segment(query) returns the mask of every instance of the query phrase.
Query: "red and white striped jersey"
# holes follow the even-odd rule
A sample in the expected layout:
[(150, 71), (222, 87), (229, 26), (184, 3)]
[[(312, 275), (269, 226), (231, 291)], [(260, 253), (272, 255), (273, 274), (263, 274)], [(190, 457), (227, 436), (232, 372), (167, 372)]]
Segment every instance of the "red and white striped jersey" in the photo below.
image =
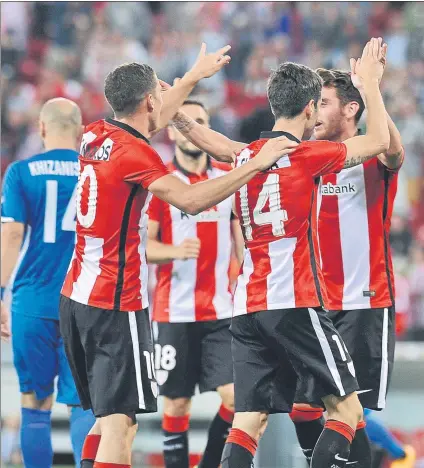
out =
[[(234, 316), (263, 310), (323, 306), (327, 305), (327, 297), (320, 268), (317, 238), (317, 194), (319, 175), (341, 171), (346, 158), (346, 146), (342, 143), (323, 141), (301, 142), (292, 154), (283, 156), (277, 163), (268, 170), (258, 174), (236, 193), (236, 209), (242, 227), (246, 245), (243, 268), (238, 280), (235, 296)], [(256, 155), (265, 143), (266, 139), (283, 135), (296, 140), (292, 135), (284, 132), (262, 132), (261, 140), (254, 142), (240, 152), (236, 160), (236, 165), (240, 166)]]
[(389, 242), (389, 233), (394, 201), (397, 189), (398, 170), (390, 170), (380, 162), (378, 158), (374, 158), (361, 165), (344, 170), (337, 174), (323, 175), (320, 187), (321, 200), (319, 211), (319, 241), (321, 256), (321, 264), (328, 293), (330, 310), (345, 310), (389, 307), (394, 303), (394, 284), (392, 263)]
[[(149, 219), (159, 223), (159, 235), (162, 243), (178, 245), (186, 238), (200, 238), (200, 253), (198, 259), (178, 260), (157, 267), (157, 285), (154, 293), (153, 320), (160, 322), (184, 322), (207, 321), (228, 318), (232, 316), (232, 295), (230, 291), (229, 274), (232, 246), (231, 234), (232, 198), (227, 199), (215, 206), (195, 216), (189, 215), (153, 196), (148, 212)], [(169, 170), (187, 183), (191, 184), (225, 175), (232, 167), (210, 161), (206, 171), (200, 175), (187, 172), (179, 164), (175, 158), (168, 166)]]
[(80, 303), (109, 310), (137, 311), (148, 307), (147, 282), (147, 266), (145, 252), (147, 237), (147, 210), (151, 194), (147, 191), (150, 184), (169, 173), (159, 156), (150, 146), (148, 140), (141, 134), (130, 126), (111, 119), (96, 121), (87, 127), (82, 142), (79, 160), (80, 168), (79, 181), (77, 187), (77, 219), (76, 232), (77, 238), (74, 254), (62, 290), (62, 294)]

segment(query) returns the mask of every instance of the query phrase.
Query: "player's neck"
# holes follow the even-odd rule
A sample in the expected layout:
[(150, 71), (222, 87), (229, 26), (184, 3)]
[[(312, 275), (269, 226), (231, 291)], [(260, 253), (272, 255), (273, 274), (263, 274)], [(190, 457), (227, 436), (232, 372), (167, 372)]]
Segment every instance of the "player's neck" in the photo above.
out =
[(342, 142), (346, 140), (354, 137), (358, 134), (358, 130), (356, 126), (355, 124), (355, 126), (344, 129), (339, 136), (333, 140), (331, 141), (338, 142)]
[(75, 138), (66, 138), (62, 137), (58, 138), (52, 137), (43, 140), (44, 146), (44, 150), (47, 151), (62, 149), (74, 150), (78, 151), (78, 144)]
[(119, 118), (115, 117), (114, 120), (121, 122), (133, 128), (143, 135), (146, 138), (150, 138), (149, 123), (148, 118), (144, 119), (127, 117)]
[(204, 173), (207, 167), (208, 161), (206, 153), (204, 153), (200, 156), (195, 158), (185, 154), (177, 147), (175, 155), (179, 165), (187, 172), (200, 175), (200, 174)]
[(288, 119), (280, 118), (274, 123), (273, 131), (283, 131), (291, 134), (297, 138), (298, 140), (302, 140), (303, 135), (304, 131), (304, 122), (300, 118)]

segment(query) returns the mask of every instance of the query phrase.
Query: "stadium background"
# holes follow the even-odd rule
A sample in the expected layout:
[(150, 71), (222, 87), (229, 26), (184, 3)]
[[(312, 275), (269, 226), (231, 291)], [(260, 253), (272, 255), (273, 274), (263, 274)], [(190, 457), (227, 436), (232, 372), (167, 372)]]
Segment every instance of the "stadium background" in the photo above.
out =
[[(349, 57), (359, 56), (364, 42), (371, 36), (382, 36), (389, 45), (388, 64), (382, 83), (387, 109), (401, 132), (406, 152), (406, 160), (399, 176), (399, 187), (392, 224), (391, 241), (395, 261), (399, 343), (397, 353), (397, 363), (387, 409), (381, 415), (400, 435), (415, 444), (420, 451), (421, 460), (417, 466), (424, 466), (424, 343), (424, 286), (424, 50), (424, 3), (411, 2), (113, 2), (1, 2), (1, 173), (13, 160), (26, 158), (43, 148), (37, 132), (37, 118), (40, 107), (48, 99), (61, 95), (74, 100), (81, 106), (85, 124), (106, 116), (111, 112), (103, 96), (103, 79), (111, 69), (124, 62), (138, 61), (151, 64), (160, 78), (170, 83), (188, 69), (194, 61), (202, 40), (211, 52), (228, 43), (232, 45), (232, 62), (222, 73), (200, 83), (193, 93), (210, 108), (213, 128), (233, 138), (248, 142), (257, 138), (261, 130), (272, 128), (272, 117), (266, 101), (266, 82), (270, 69), (285, 60), (298, 61), (314, 68), (321, 66), (347, 69)], [(258, 468), (304, 467), (301, 451), (295, 445), (293, 431), (286, 417), (275, 416), (258, 453)], [(9, 345), (2, 344), (2, 459), (19, 458), (17, 446), (19, 398)], [(191, 451), (195, 453), (203, 448), (207, 424), (216, 409), (217, 401), (213, 395), (204, 395), (195, 402), (193, 413)], [(161, 444), (158, 415), (141, 419), (136, 449), (144, 452), (133, 466), (147, 466), (145, 455), (160, 452)], [(54, 414), (54, 447), (59, 459), (70, 450), (66, 430), (66, 408), (56, 407)], [(153, 144), (166, 162), (173, 156), (170, 142), (163, 132), (153, 139)]]

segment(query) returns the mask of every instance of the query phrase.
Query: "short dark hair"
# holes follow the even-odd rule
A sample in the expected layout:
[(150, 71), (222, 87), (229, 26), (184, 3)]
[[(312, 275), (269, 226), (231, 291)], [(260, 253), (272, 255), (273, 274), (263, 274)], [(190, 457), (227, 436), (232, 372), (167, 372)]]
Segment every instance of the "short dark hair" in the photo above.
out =
[(109, 73), (105, 80), (105, 86), (104, 90), (106, 99), (112, 108), (117, 117), (122, 117), (134, 114), (137, 108), (148, 92), (152, 91), (157, 86), (157, 79), (154, 71), (149, 65), (136, 63), (127, 63), (119, 66)]
[(290, 62), (286, 62), (279, 65), (277, 69), (272, 72), (268, 81), (267, 94), (272, 111), (276, 120), (283, 117), (289, 119), (293, 118), (299, 115), (310, 101), (314, 99), (316, 107), (321, 97), (322, 81), (318, 74), (308, 67), (300, 64)]
[(183, 103), (182, 105), (196, 105), (201, 107), (205, 112), (209, 114), (208, 110), (202, 102), (198, 100), (194, 99), (186, 99)]
[(343, 105), (347, 105), (348, 103), (353, 101), (359, 103), (359, 109), (355, 116), (356, 124), (360, 119), (365, 109), (365, 105), (359, 92), (352, 82), (351, 77), (351, 73), (335, 69), (331, 70), (320, 68), (316, 71), (322, 79), (324, 87), (332, 87), (336, 89), (337, 95)]

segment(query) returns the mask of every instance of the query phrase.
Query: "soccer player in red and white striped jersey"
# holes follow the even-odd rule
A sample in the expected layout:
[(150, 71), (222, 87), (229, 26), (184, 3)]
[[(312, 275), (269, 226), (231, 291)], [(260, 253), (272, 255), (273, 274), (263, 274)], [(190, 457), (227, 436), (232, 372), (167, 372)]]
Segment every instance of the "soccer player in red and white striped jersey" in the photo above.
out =
[[(152, 193), (186, 213), (195, 215), (225, 200), (257, 173), (270, 167), (291, 145), (285, 137), (264, 147), (257, 160), (221, 177), (192, 185), (169, 173), (157, 153), (150, 147), (148, 137), (170, 119), (199, 80), (214, 74), (229, 61), (228, 46), (215, 53), (206, 55), (204, 44), (197, 62), (181, 81), (162, 96), (162, 86), (151, 66), (134, 63), (122, 65), (111, 72), (105, 80), (105, 95), (115, 114), (115, 118), (95, 122), (88, 127), (81, 146), (79, 182), (77, 188), (77, 239), (74, 256), (63, 287), (60, 305), (60, 325), (66, 351), (82, 405), (86, 409), (91, 408), (98, 420), (87, 438), (87, 450), (83, 450), (83, 468), (93, 467), (97, 468), (130, 467), (132, 442), (136, 428), (135, 413), (156, 411), (157, 386), (155, 378), (147, 295), (147, 268), (145, 254), (147, 235), (147, 209)], [(161, 114), (163, 100), (168, 103)]]
[[(215, 468), (220, 464), (221, 455), (234, 413), (234, 391), (231, 355), (231, 335), (229, 329), (233, 306), (229, 280), (229, 271), (233, 250), (242, 262), (244, 243), (239, 223), (232, 211), (231, 197), (196, 216), (191, 216), (154, 196), (149, 206), (147, 258), (149, 262), (158, 263), (157, 284), (154, 293), (153, 317), (155, 334), (156, 374), (164, 400), (163, 430), (164, 434), (164, 458), (166, 468), (176, 468), (188, 466), (188, 430), (191, 400), (198, 384), (200, 392), (217, 391), (221, 398), (222, 404), (210, 427), (207, 445), (198, 468)], [(231, 166), (214, 161), (204, 152), (196, 147), (183, 135), (170, 126), (169, 136), (175, 143), (175, 158), (168, 166), (168, 170), (189, 184), (219, 177), (231, 170)], [(181, 109), (199, 124), (209, 127), (209, 116), (201, 101), (187, 100)]]
[[(388, 150), (375, 158), (355, 167), (345, 169), (338, 173), (324, 175), (321, 180), (318, 219), (318, 228), (321, 266), (327, 291), (329, 315), (344, 341), (353, 361), (359, 386), (359, 399), (365, 408), (380, 410), (385, 407), (387, 390), (393, 366), (395, 341), (394, 281), (389, 239), (390, 224), (397, 187), (398, 172), (404, 157), (400, 134), (387, 114), (390, 142)], [(337, 70), (318, 69), (318, 73), (323, 78), (322, 103), (314, 133), (317, 139), (342, 142), (358, 134), (357, 124), (365, 108), (362, 84), (355, 71), (356, 64), (353, 60), (351, 73)], [(316, 412), (313, 420), (304, 406), (296, 405), (291, 417), (295, 424), (300, 443), (306, 455), (310, 454), (320, 433), (315, 427), (323, 424), (320, 413)], [(364, 433), (363, 437), (356, 437), (351, 449), (350, 462), (359, 468), (365, 467), (368, 462), (360, 457), (367, 442)], [(302, 401), (303, 388), (297, 394), (297, 401)]]
[[(384, 51), (380, 39), (372, 39), (364, 48), (359, 73), (364, 80), (368, 107), (367, 135), (354, 137), (342, 143), (322, 142), (303, 142), (291, 155), (282, 158), (269, 170), (256, 176), (236, 193), (236, 209), (242, 226), (246, 244), (245, 259), (235, 295), (235, 312), (232, 323), (236, 416), (222, 458), (222, 468), (246, 468), (250, 466), (258, 440), (264, 429), (268, 413), (290, 412), (298, 379), (310, 389), (308, 403), (325, 403), (329, 418), (312, 455), (312, 465), (316, 467), (345, 466), (358, 423), (362, 418), (362, 408), (355, 392), (357, 386), (353, 364), (340, 336), (321, 306), (329, 307), (320, 267), (317, 234), (317, 184), (320, 176), (358, 165), (388, 148), (389, 134), (386, 122), (381, 118), (385, 111), (378, 83), (383, 71)], [(315, 126), (317, 116), (316, 107), (321, 97), (321, 79), (311, 69), (285, 62), (272, 74), (268, 86), (268, 96), (276, 121), (273, 133), (266, 134), (236, 155), (236, 165), (240, 166), (255, 158), (265, 139), (284, 134), (297, 141), (301, 138), (309, 138)], [(196, 144), (230, 157), (236, 145), (208, 133), (180, 113), (176, 118), (180, 129)]]

